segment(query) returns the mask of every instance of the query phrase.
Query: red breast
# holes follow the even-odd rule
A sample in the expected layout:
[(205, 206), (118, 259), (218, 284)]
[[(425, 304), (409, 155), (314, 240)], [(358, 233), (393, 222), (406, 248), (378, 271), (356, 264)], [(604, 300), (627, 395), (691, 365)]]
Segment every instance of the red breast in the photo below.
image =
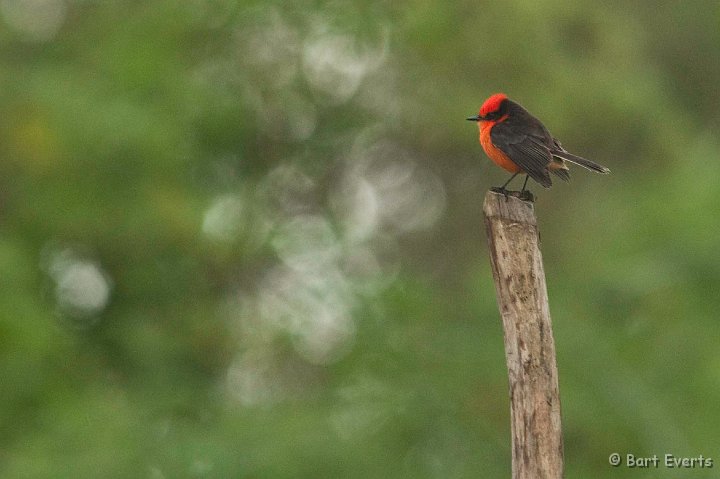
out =
[(491, 129), (498, 123), (504, 121), (505, 117), (501, 117), (497, 122), (487, 121), (482, 121), (478, 122), (479, 132), (479, 142), (490, 159), (499, 166), (509, 172), (516, 173), (521, 170), (504, 152), (493, 145), (491, 139)]

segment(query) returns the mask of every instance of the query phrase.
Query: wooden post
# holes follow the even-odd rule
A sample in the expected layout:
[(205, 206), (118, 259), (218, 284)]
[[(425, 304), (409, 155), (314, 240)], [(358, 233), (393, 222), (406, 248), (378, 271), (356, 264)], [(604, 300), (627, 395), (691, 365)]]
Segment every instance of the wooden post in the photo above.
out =
[(510, 393), (512, 444), (512, 479), (559, 479), (563, 477), (563, 449), (556, 358), (542, 257), (539, 248), (539, 233), (532, 203), (498, 193), (487, 192), (483, 208), (498, 305), (502, 317)]

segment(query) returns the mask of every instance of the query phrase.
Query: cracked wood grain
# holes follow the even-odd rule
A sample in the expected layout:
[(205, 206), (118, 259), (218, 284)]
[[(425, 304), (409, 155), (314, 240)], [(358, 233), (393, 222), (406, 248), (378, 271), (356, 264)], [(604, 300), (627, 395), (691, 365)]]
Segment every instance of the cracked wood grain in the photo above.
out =
[(488, 192), (485, 198), (483, 209), (498, 306), (502, 317), (510, 395), (512, 446), (512, 479), (558, 479), (563, 477), (563, 448), (556, 357), (542, 257), (539, 247), (539, 233), (532, 203), (498, 193)]

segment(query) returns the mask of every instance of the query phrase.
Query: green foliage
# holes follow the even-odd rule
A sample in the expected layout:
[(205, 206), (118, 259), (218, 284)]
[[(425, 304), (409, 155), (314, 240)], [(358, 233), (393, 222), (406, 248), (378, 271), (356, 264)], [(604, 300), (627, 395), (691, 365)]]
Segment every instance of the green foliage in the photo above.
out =
[(484, 191), (506, 178), (482, 155), (474, 126), (465, 121), (493, 91), (504, 91), (539, 116), (567, 148), (611, 167), (607, 178), (573, 169), (573, 181), (546, 191), (534, 184), (557, 344), (568, 477), (709, 477), (708, 471), (610, 468), (608, 454), (719, 456), (720, 363), (717, 358), (720, 258), (717, 254), (716, 205), (720, 203), (717, 81), (720, 67), (717, 6), (708, 1), (682, 5), (575, 2), (235, 2), (7, 1), (0, 5), (0, 407), (1, 477), (436, 478), (508, 477), (510, 465), (508, 399), (502, 335), (484, 241), (481, 206)]

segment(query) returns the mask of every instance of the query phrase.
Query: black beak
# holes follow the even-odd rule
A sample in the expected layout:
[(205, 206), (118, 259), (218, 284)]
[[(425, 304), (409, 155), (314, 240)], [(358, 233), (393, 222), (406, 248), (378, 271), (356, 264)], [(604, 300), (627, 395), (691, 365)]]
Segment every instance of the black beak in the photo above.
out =
[(466, 120), (471, 121), (476, 121), (476, 122), (481, 120), (483, 118), (479, 115), (477, 115), (475, 116), (466, 118)]

